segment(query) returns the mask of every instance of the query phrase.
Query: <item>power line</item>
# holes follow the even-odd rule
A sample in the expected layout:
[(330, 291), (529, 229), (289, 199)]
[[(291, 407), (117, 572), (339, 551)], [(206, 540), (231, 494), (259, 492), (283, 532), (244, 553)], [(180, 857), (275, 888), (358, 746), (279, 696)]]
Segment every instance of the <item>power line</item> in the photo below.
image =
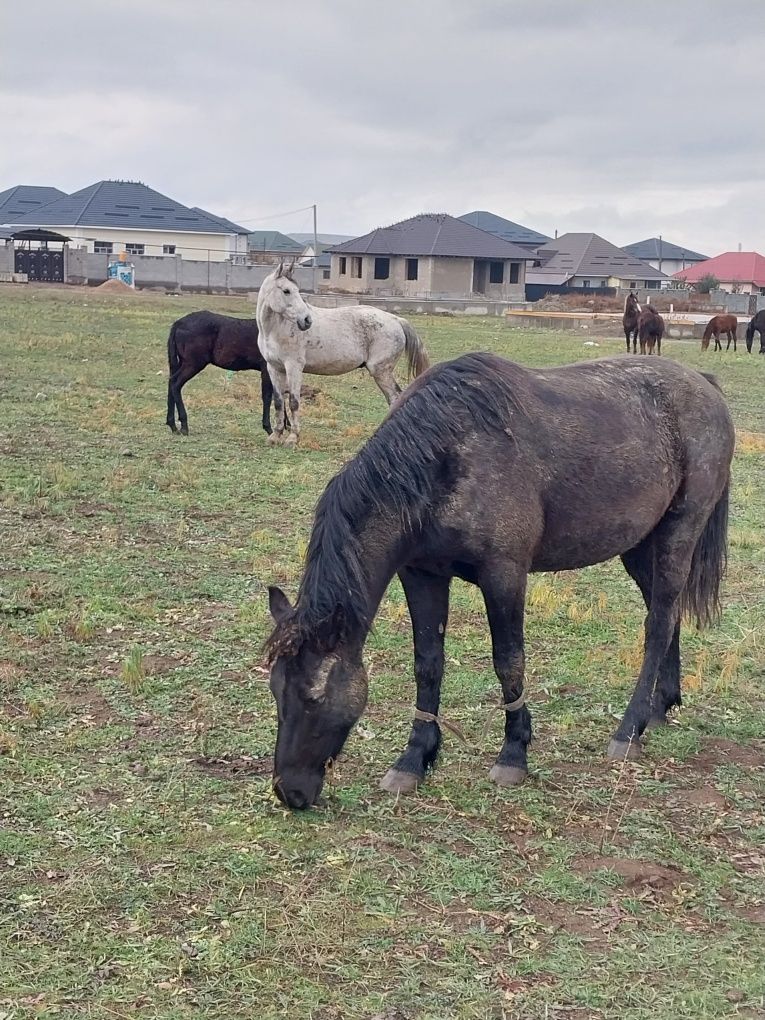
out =
[(232, 215), (230, 218), (246, 223), (256, 223), (296, 214), (301, 212), (312, 211), (313, 205), (308, 206), (265, 216), (255, 217), (236, 215)]

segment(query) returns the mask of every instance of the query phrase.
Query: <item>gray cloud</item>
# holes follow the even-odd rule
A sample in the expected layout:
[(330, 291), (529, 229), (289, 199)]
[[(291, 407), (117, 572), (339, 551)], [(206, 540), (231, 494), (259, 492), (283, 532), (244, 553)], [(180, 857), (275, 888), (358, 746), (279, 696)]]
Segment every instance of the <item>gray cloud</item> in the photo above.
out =
[(0, 188), (19, 183), (46, 183), (73, 190), (106, 176), (141, 179), (174, 197), (256, 225), (306, 230), (307, 214), (271, 220), (270, 214), (318, 202), (322, 230), (357, 233), (423, 210), (490, 209), (545, 232), (594, 229), (620, 244), (658, 233), (703, 251), (765, 247), (765, 206), (760, 197), (765, 138), (756, 117), (763, 98), (759, 57), (765, 42), (765, 22), (759, 4), (750, 0), (648, 0), (637, 9), (629, 5), (526, 0), (394, 0), (383, 6), (348, 0), (292, 0), (290, 4), (228, 0), (211, 5), (200, 0), (134, 0), (129, 9), (87, 0), (64, 5), (43, 0), (36, 4), (34, 30), (22, 5), (7, 6), (3, 14), (0, 99), (4, 136), (0, 162)]

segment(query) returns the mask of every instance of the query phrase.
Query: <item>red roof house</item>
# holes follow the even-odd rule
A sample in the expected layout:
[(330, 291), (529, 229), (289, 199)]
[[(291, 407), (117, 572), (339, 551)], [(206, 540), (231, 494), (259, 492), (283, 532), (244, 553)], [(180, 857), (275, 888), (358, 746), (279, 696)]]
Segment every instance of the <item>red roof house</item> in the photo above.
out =
[(755, 252), (728, 252), (698, 263), (673, 275), (673, 279), (679, 279), (691, 284), (696, 283), (705, 276), (712, 275), (720, 281), (721, 289), (743, 293), (754, 294), (758, 293), (765, 294), (765, 257)]

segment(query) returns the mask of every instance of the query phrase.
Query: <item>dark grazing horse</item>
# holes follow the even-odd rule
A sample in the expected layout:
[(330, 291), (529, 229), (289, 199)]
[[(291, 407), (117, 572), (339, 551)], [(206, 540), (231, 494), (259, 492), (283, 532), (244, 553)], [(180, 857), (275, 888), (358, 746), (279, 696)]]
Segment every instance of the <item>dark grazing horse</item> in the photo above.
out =
[(261, 372), (262, 425), (267, 434), (271, 434), (270, 412), (273, 390), (266, 363), (258, 348), (258, 328), (254, 319), (242, 319), (207, 311), (199, 311), (187, 314), (172, 324), (168, 339), (169, 374), (166, 423), (173, 432), (178, 431), (175, 419), (176, 407), (182, 435), (188, 435), (187, 412), (180, 392), (184, 385), (210, 364), (230, 371), (256, 370)]
[(735, 434), (726, 403), (714, 380), (673, 361), (625, 356), (533, 371), (489, 354), (471, 354), (434, 367), (410, 385), (366, 445), (330, 482), (319, 500), (295, 607), (278, 588), (269, 588), (270, 610), (277, 624), (266, 643), (278, 716), (274, 769), (274, 791), (291, 808), (305, 808), (317, 802), (327, 766), (338, 755), (367, 700), (367, 679), (361, 653), (382, 596), (395, 572), (403, 585), (413, 629), (416, 709), (407, 748), (383, 780), (383, 788), (396, 794), (414, 790), (436, 758), (440, 742), (439, 709), (450, 584), (455, 575), (479, 587), (485, 603), (505, 719), (505, 741), (489, 776), (500, 785), (516, 785), (526, 776), (532, 717), (524, 703), (524, 602), (528, 573), (576, 569), (619, 556), (647, 603), (644, 656), (634, 693), (607, 751), (614, 760), (638, 756), (645, 728), (665, 722), (667, 710), (681, 703), (679, 636), (683, 612), (706, 624), (719, 613), (719, 589), (725, 565), (729, 480)]
[(722, 345), (720, 341), (720, 333), (727, 333), (727, 339), (726, 352), (730, 347), (732, 341), (735, 353), (737, 346), (737, 331), (738, 321), (736, 316), (731, 314), (718, 314), (711, 318), (705, 329), (702, 340), (701, 350), (708, 350), (710, 339), (714, 336), (714, 351), (722, 350)]
[(623, 319), (623, 327), (626, 341), (627, 353), (630, 353), (630, 340), (632, 340), (632, 353), (637, 353), (638, 329), (638, 321), (639, 315), (642, 309), (634, 292), (630, 292), (627, 296), (625, 300)]
[(647, 305), (641, 312), (638, 319), (638, 330), (640, 349), (640, 354), (653, 354), (655, 345), (657, 355), (661, 355), (661, 341), (664, 334), (665, 326), (663, 318), (652, 305)]
[(748, 324), (746, 332), (746, 342), (747, 352), (751, 353), (753, 344), (755, 331), (760, 332), (760, 354), (765, 354), (765, 310), (759, 310)]

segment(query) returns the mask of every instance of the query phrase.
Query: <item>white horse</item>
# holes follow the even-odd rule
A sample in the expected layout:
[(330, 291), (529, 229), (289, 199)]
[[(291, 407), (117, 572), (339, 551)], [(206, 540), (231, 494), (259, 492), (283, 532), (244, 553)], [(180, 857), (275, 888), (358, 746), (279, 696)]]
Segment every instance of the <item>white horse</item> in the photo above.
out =
[(267, 363), (274, 390), (275, 430), (268, 440), (275, 443), (282, 441), (285, 427), (285, 406), (289, 406), (290, 430), (285, 442), (295, 445), (298, 441), (300, 430), (300, 394), (303, 373), (323, 375), (341, 375), (362, 367), (367, 369), (390, 405), (401, 390), (392, 371), (402, 352), (406, 351), (409, 374), (417, 376), (429, 367), (429, 360), (421, 340), (407, 320), (371, 306), (353, 306), (330, 309), (311, 307), (304, 301), (292, 276), (293, 266), (285, 270), (283, 263), (263, 281), (258, 294), (256, 316), (259, 332), (258, 345)]

